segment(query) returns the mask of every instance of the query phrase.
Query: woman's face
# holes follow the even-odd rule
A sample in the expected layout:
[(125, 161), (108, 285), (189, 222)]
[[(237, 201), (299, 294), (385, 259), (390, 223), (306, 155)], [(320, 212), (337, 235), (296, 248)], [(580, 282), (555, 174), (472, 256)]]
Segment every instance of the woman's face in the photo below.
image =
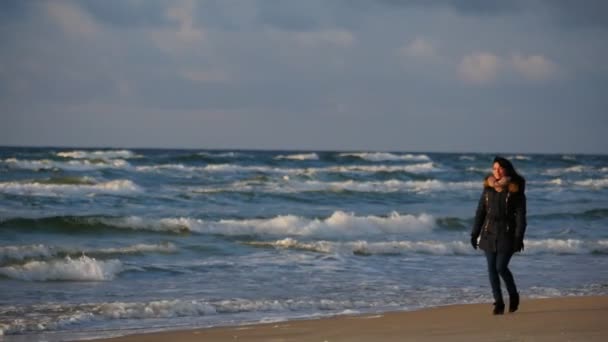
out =
[(498, 163), (494, 163), (492, 172), (495, 179), (498, 180), (505, 176), (505, 169)]

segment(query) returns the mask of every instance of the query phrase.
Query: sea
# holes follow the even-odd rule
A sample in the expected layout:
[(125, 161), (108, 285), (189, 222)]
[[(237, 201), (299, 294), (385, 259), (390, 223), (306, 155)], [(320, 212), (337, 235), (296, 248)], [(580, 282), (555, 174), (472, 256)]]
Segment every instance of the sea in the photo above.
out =
[[(474, 214), (482, 189), (482, 180), (490, 171), (494, 154), (363, 151), (303, 151), (34, 148), (0, 147), (0, 341), (59, 341), (107, 337), (146, 332), (319, 318), (337, 315), (374, 314), (464, 303), (487, 303), (490, 315), (492, 299), (484, 255), (468, 244)], [(571, 154), (513, 154), (503, 154), (526, 179), (528, 222), (524, 251), (515, 255), (510, 264), (523, 299), (552, 297), (567, 296), (608, 295), (608, 156)]]

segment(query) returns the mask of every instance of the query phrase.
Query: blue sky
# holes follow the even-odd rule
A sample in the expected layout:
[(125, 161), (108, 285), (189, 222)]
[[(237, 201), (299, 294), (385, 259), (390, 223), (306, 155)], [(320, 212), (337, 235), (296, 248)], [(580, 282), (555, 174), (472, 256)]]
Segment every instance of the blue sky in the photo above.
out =
[(212, 148), (475, 152), (608, 153), (605, 132), (608, 127), (608, 2), (600, 0), (427, 1), (367, 0), (307, 0), (179, 1), (139, 0), (25, 1), (7, 0), (0, 3), (0, 145), (107, 147)]

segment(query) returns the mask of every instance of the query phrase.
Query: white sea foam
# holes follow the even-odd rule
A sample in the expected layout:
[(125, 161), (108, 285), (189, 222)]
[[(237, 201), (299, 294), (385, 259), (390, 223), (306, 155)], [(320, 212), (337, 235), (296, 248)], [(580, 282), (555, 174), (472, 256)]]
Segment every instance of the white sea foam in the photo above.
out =
[(130, 180), (115, 180), (94, 184), (47, 184), (39, 181), (21, 182), (4, 182), (0, 183), (0, 193), (4, 193), (17, 195), (34, 196), (72, 196), (98, 194), (129, 194), (141, 192), (143, 190)]
[(118, 158), (126, 159), (140, 157), (131, 151), (127, 150), (106, 150), (92, 151), (77, 150), (73, 151), (63, 152), (59, 152), (55, 155), (65, 158), (80, 159), (102, 159), (106, 160), (113, 159), (120, 159)]
[(528, 161), (533, 159), (532, 158), (531, 156), (519, 155), (513, 155), (515, 156), (510, 156), (506, 158), (509, 159), (520, 160), (524, 160)]
[(56, 170), (79, 171), (89, 171), (101, 169), (126, 169), (131, 167), (129, 163), (122, 159), (100, 160), (93, 160), (81, 159), (65, 161), (55, 161), (47, 159), (37, 160), (21, 160), (14, 158), (9, 158), (1, 161), (10, 168), (36, 170), (36, 171), (43, 170)]
[(339, 155), (342, 157), (355, 157), (370, 161), (378, 162), (379, 161), (429, 161), (431, 160), (427, 155), (423, 154), (416, 155), (412, 154), (399, 154), (380, 152), (363, 152), (359, 153), (343, 153)]
[(459, 157), (460, 160), (465, 160), (472, 161), (476, 160), (476, 157), (474, 156), (468, 155), (464, 155)]
[[(149, 319), (210, 316), (221, 314), (246, 313), (260, 313), (264, 312), (277, 313), (312, 311), (328, 311), (353, 310), (359, 308), (372, 307), (377, 303), (353, 300), (315, 299), (306, 300), (286, 299), (261, 299), (255, 300), (235, 298), (215, 301), (178, 299), (143, 302), (113, 302), (93, 304), (60, 305), (50, 304), (40, 304), (21, 313), (23, 317), (0, 323), (0, 327), (5, 335), (53, 330), (80, 323), (127, 319)], [(33, 310), (46, 313), (44, 315), (30, 315)], [(15, 307), (14, 311), (20, 310)]]
[(359, 216), (341, 211), (336, 211), (329, 217), (325, 219), (310, 219), (292, 215), (282, 215), (267, 219), (225, 220), (215, 221), (208, 221), (191, 218), (180, 218), (148, 219), (137, 217), (98, 219), (102, 222), (118, 227), (133, 229), (173, 232), (182, 232), (186, 231), (207, 234), (232, 235), (257, 235), (290, 236), (306, 236), (326, 238), (338, 238), (381, 235), (389, 233), (394, 234), (428, 232), (436, 226), (435, 218), (429, 214), (411, 215), (406, 215), (393, 212), (388, 217), (372, 216)]
[(245, 244), (258, 247), (271, 247), (283, 249), (291, 249), (324, 253), (330, 253), (335, 251), (335, 243), (324, 241), (304, 242), (300, 242), (292, 238), (287, 238), (279, 240), (267, 242), (263, 241), (259, 241), (247, 242)]
[(588, 179), (579, 181), (575, 181), (574, 184), (578, 186), (591, 188), (596, 189), (598, 189), (608, 187), (608, 178), (604, 178), (602, 179)]
[(305, 153), (301, 154), (283, 155), (276, 156), (275, 159), (280, 159), (299, 160), (318, 160), (319, 158), (317, 154), (315, 153)]
[(554, 168), (546, 170), (541, 174), (546, 175), (548, 175), (553, 176), (566, 174), (571, 173), (580, 173), (590, 171), (591, 169), (582, 165), (575, 165), (577, 166), (573, 166), (564, 168)]
[(243, 155), (241, 153), (233, 152), (217, 153), (203, 152), (199, 152), (198, 155), (201, 156), (207, 157), (222, 158), (235, 158), (240, 157)]
[(474, 253), (469, 244), (461, 241), (442, 242), (440, 241), (401, 241), (379, 242), (370, 242), (362, 240), (351, 242), (341, 242), (323, 241), (303, 242), (290, 238), (280, 240), (267, 242), (261, 241), (247, 242), (248, 245), (263, 247), (270, 247), (282, 249), (291, 249), (308, 251), (322, 253), (351, 253), (363, 255), (401, 254), (414, 253), (441, 255), (465, 255)]
[(462, 255), (473, 254), (473, 251), (468, 243), (460, 241), (440, 242), (442, 241), (403, 241), (381, 242), (374, 242), (361, 241), (351, 244), (352, 253), (365, 255), (378, 254), (393, 254), (416, 253), (439, 255)]
[(293, 180), (287, 178), (280, 181), (265, 182), (251, 181), (239, 181), (234, 183), (229, 186), (213, 187), (193, 187), (188, 190), (203, 193), (232, 192), (250, 192), (254, 191), (262, 193), (285, 193), (316, 192), (320, 191), (339, 192), (347, 191), (358, 192), (386, 193), (399, 192), (406, 192), (423, 193), (443, 191), (472, 190), (476, 190), (481, 189), (481, 182), (446, 182), (438, 180), (414, 181), (403, 181), (394, 179), (383, 181), (375, 181), (363, 182), (351, 180), (339, 182), (327, 182), (312, 180), (307, 181)]
[[(352, 253), (362, 255), (384, 255), (419, 254), (444, 255), (470, 255), (478, 253), (470, 247), (469, 242), (461, 241), (442, 241), (432, 240), (414, 241), (410, 240), (396, 241), (368, 241), (364, 240), (343, 242), (329, 241), (316, 241), (304, 242), (291, 238), (272, 241), (261, 241), (245, 242), (245, 244), (260, 247), (301, 250), (322, 253)], [(589, 241), (573, 239), (545, 239), (543, 240), (525, 240), (525, 254), (588, 254), (595, 253), (608, 254), (608, 240)]]
[(301, 168), (292, 168), (261, 166), (249, 166), (234, 164), (214, 164), (203, 166), (187, 166), (183, 164), (170, 164), (148, 165), (137, 166), (133, 169), (139, 172), (150, 172), (173, 171), (188, 173), (198, 173), (211, 172), (216, 173), (231, 172), (235, 173), (246, 172), (251, 172), (271, 174), (294, 175), (309, 175), (317, 173), (325, 173), (329, 172), (336, 173), (362, 173), (395, 172), (424, 173), (441, 171), (442, 169), (438, 167), (432, 162), (426, 162), (422, 163), (405, 165), (352, 165), (321, 167)]
[(593, 240), (593, 241), (574, 239), (545, 239), (541, 240), (526, 240), (524, 241), (526, 253), (539, 254), (544, 254), (548, 253), (553, 254), (578, 254), (599, 253), (604, 254), (608, 253), (608, 240)]
[(55, 254), (51, 247), (45, 245), (39, 244), (34, 245), (14, 246), (0, 246), (0, 261), (7, 260), (23, 260), (29, 258), (44, 258), (49, 257)]
[(343, 172), (341, 173), (358, 172), (372, 173), (383, 172), (400, 172), (421, 173), (434, 172), (442, 170), (434, 165), (433, 161), (424, 163), (405, 165), (356, 165), (340, 166), (321, 168), (315, 168), (307, 169), (307, 171), (320, 172)]
[(82, 256), (80, 258), (74, 259), (67, 257), (61, 260), (43, 261), (32, 261), (23, 265), (0, 267), (0, 274), (11, 278), (29, 281), (64, 280), (65, 281), (106, 281), (111, 280), (119, 273), (123, 270), (122, 263), (118, 260), (99, 261), (93, 258)]
[(176, 246), (168, 242), (157, 244), (137, 244), (123, 247), (101, 248), (82, 248), (59, 246), (49, 246), (42, 244), (7, 246), (0, 246), (0, 262), (7, 260), (14, 260), (19, 261), (29, 259), (35, 259), (56, 257), (62, 255), (75, 255), (86, 254), (101, 255), (124, 254), (151, 253), (172, 253), (177, 250)]

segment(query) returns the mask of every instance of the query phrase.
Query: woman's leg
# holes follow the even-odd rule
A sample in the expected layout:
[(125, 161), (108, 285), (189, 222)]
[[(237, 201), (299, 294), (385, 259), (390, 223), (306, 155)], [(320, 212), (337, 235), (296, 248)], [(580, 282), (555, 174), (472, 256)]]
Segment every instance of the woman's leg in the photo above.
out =
[(507, 290), (509, 294), (509, 312), (514, 312), (518, 310), (519, 302), (519, 296), (515, 282), (513, 276), (508, 267), (508, 264), (513, 254), (511, 253), (497, 253), (496, 265), (498, 273), (505, 283)]
[(513, 254), (511, 253), (497, 253), (496, 258), (496, 268), (498, 273), (505, 283), (508, 293), (511, 298), (517, 296), (517, 288), (512, 274), (508, 267), (508, 265)]
[(485, 253), (487, 261), (488, 271), (489, 278), (492, 289), (494, 300), (497, 305), (504, 305), (501, 288), (498, 269), (497, 266), (497, 252), (490, 252), (486, 251)]

